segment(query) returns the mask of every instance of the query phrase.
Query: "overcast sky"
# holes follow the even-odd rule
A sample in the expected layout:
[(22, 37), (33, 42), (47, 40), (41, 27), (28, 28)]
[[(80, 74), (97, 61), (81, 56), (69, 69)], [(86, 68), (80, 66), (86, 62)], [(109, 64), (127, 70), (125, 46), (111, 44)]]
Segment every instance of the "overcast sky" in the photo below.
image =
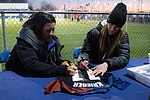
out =
[[(116, 4), (122, 1), (124, 3), (129, 7), (136, 7), (139, 5), (137, 4), (141, 5), (141, 1), (143, 1), (142, 5), (143, 5), (143, 9), (145, 6), (145, 9), (150, 9), (150, 0), (27, 0), (30, 2), (31, 2), (34, 8), (38, 8), (40, 7), (40, 3), (43, 1), (45, 1), (52, 4), (56, 6), (64, 6), (62, 5), (71, 6), (77, 6), (77, 5), (81, 6), (85, 6), (85, 4), (95, 2), (99, 3), (100, 7), (102, 5), (107, 5), (108, 3), (109, 2), (110, 2), (110, 6), (113, 8), (115, 5)], [(140, 8), (141, 6), (139, 6)], [(140, 4), (139, 2), (140, 1)]]

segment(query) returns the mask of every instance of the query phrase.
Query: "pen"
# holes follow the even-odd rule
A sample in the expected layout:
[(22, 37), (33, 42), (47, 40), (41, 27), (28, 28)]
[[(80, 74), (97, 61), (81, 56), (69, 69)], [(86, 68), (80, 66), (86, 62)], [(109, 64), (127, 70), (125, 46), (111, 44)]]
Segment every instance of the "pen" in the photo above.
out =
[(81, 55), (81, 65), (79, 65), (83, 67), (87, 70), (89, 70), (88, 65), (89, 63), (86, 59), (85, 61)]
[(84, 60), (84, 65), (86, 66), (83, 66), (87, 69), (85, 70), (89, 70), (88, 66), (89, 62), (86, 60)]

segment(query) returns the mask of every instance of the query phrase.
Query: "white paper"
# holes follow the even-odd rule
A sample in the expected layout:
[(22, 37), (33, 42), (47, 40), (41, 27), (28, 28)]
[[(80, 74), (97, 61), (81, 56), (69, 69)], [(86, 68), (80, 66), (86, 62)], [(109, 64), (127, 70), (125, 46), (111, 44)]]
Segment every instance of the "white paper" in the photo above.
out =
[[(80, 74), (78, 70), (77, 70), (75, 75), (73, 77), (72, 75), (72, 80), (75, 81), (80, 81), (85, 80), (84, 77), (79, 77), (79, 73)], [(88, 75), (90, 81), (91, 80), (100, 80), (100, 77), (96, 77), (90, 73), (93, 71), (90, 69), (86, 71)]]
[(73, 77), (72, 75), (72, 80), (75, 81), (79, 81), (83, 80), (83, 78), (79, 78), (79, 74), (78, 70), (77, 70), (75, 75)]
[(91, 75), (92, 70), (90, 68), (87, 72), (88, 75), (90, 80), (100, 80), (100, 77), (95, 77), (95, 75)]

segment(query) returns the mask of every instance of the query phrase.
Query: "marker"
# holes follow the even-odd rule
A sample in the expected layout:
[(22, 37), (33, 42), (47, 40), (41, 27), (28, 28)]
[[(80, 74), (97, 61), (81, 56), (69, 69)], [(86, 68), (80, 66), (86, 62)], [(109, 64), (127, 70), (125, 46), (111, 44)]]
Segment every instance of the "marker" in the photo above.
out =
[[(87, 65), (90, 63), (86, 60), (84, 60), (84, 63)], [(85, 66), (87, 67), (83, 66), (86, 68), (86, 70), (89, 70), (88, 66)]]

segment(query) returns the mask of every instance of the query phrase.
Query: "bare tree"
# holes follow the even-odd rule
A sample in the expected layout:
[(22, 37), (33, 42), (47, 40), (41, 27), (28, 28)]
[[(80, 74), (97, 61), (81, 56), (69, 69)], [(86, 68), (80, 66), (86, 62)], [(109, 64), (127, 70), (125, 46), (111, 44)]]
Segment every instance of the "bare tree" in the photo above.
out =
[(29, 4), (29, 9), (32, 10), (33, 10), (33, 8), (32, 4)]
[(45, 1), (42, 1), (41, 4), (41, 10), (48, 11), (49, 10), (53, 11), (57, 9), (53, 4), (49, 2), (49, 3)]
[(27, 0), (0, 0), (0, 3), (27, 3)]

